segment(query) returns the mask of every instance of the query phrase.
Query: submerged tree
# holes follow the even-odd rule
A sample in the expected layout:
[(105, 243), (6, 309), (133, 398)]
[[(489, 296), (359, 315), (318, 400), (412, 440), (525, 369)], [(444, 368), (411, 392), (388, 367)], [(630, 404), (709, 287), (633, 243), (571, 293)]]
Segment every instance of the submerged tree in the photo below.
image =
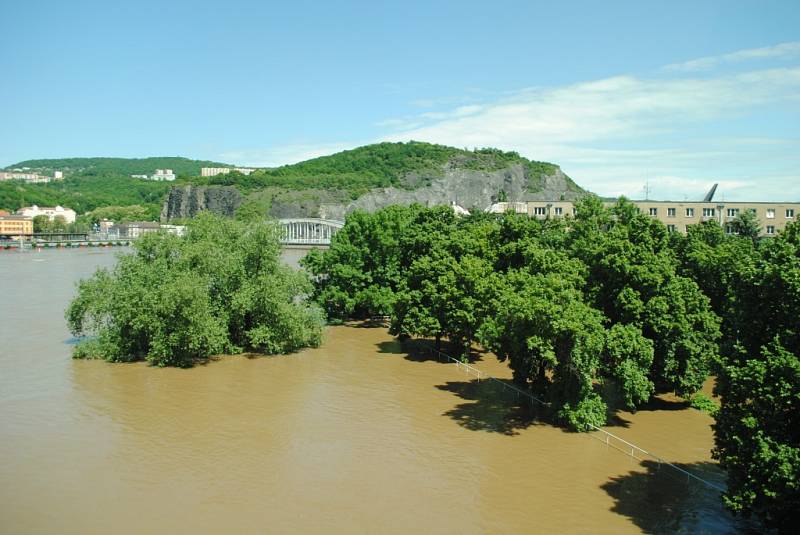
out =
[(136, 241), (134, 253), (122, 256), (112, 270), (98, 270), (90, 279), (79, 282), (77, 295), (65, 312), (71, 332), (89, 336), (75, 348), (75, 356), (120, 361), (146, 360), (158, 366), (189, 366), (212, 355), (224, 352), (239, 352), (246, 348), (269, 353), (282, 353), (320, 344), (323, 324), (322, 312), (304, 299), (312, 289), (306, 275), (281, 264), (277, 228), (269, 223), (247, 225), (204, 213), (190, 223), (186, 238), (160, 233), (148, 234)]
[(721, 398), (721, 405), (715, 426), (715, 455), (728, 473), (728, 489), (724, 496), (727, 505), (735, 512), (747, 515), (756, 514), (768, 524), (788, 533), (793, 532), (800, 521), (800, 224), (792, 223), (776, 238), (765, 241), (753, 260), (737, 264), (736, 281), (732, 295), (734, 301), (728, 308), (725, 330), (727, 337), (716, 388)]
[(393, 206), (373, 213), (356, 211), (348, 215), (345, 226), (333, 237), (330, 249), (324, 252), (318, 250), (310, 252), (300, 263), (316, 278), (314, 294), (316, 301), (325, 309), (330, 319), (362, 318), (390, 314), (401, 279), (401, 251), (399, 241), (404, 230), (420, 207), (409, 208)]
[(709, 374), (711, 364), (718, 354), (719, 320), (710, 307), (710, 303), (695, 282), (679, 274), (677, 260), (671, 247), (669, 234), (663, 224), (639, 213), (637, 207), (623, 198), (606, 215), (596, 201), (588, 200), (579, 205), (571, 246), (572, 254), (583, 261), (587, 267), (586, 290), (594, 306), (603, 312), (612, 325), (623, 324), (638, 328), (642, 336), (653, 342), (654, 356), (649, 376), (658, 391), (673, 391), (684, 397), (698, 391)]

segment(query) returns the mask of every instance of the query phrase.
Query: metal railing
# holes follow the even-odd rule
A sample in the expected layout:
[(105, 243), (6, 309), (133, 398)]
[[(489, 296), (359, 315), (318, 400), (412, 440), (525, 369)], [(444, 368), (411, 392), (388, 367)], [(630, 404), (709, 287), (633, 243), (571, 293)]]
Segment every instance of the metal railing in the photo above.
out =
[[(725, 488), (720, 486), (667, 461), (663, 458), (595, 425), (587, 424), (594, 431), (588, 435), (637, 460), (641, 461), (649, 459), (657, 462), (659, 466), (666, 466), (687, 477), (689, 481), (693, 480), (701, 483), (719, 492), (725, 492)], [(516, 395), (517, 399), (525, 398), (542, 406), (549, 408), (550, 404), (530, 392), (488, 374), (469, 364), (464, 362), (425, 344), (419, 345), (437, 356), (437, 360), (450, 361), (474, 376), (479, 380), (489, 380), (499, 384), (506, 390)]]

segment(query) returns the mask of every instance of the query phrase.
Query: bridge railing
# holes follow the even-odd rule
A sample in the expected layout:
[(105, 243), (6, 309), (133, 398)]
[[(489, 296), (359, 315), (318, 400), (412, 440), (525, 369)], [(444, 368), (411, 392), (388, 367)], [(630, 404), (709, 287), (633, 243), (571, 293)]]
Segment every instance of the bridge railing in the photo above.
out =
[[(592, 431), (588, 435), (623, 453), (639, 461), (648, 459), (656, 461), (660, 467), (665, 466), (684, 476), (690, 481), (695, 481), (719, 492), (725, 492), (725, 488), (713, 482), (709, 481), (674, 464), (667, 461), (662, 457), (644, 449), (598, 426), (588, 424)], [(507, 382), (494, 377), (471, 365), (438, 350), (426, 344), (419, 344), (431, 354), (435, 355), (438, 361), (451, 362), (479, 380), (488, 380), (496, 383), (517, 399), (526, 399), (532, 406), (535, 404), (546, 407), (551, 405), (532, 393)]]

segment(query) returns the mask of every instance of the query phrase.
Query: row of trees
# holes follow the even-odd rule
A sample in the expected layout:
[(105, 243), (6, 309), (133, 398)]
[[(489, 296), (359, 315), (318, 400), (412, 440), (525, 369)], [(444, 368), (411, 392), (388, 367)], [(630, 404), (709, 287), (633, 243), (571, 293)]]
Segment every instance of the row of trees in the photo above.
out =
[(718, 225), (708, 224), (690, 228), (687, 238), (680, 241), (678, 249), (683, 271), (699, 282), (722, 321), (721, 357), (715, 369), (717, 376), (715, 392), (720, 396), (721, 406), (714, 425), (716, 445), (713, 453), (728, 474), (729, 489), (723, 498), (733, 511), (749, 514), (754, 511), (770, 525), (789, 531), (795, 528), (800, 518), (800, 224), (794, 223), (773, 239), (757, 240), (752, 222), (744, 221), (741, 237), (726, 237)]
[(273, 223), (264, 222), (248, 225), (204, 213), (189, 223), (187, 236), (179, 237), (164, 233), (147, 234), (136, 241), (133, 254), (122, 255), (113, 270), (98, 270), (92, 277), (79, 283), (77, 295), (66, 311), (69, 328), (75, 336), (89, 336), (76, 346), (74, 355), (79, 358), (99, 358), (115, 362), (145, 360), (155, 365), (187, 367), (219, 353), (237, 353), (247, 349), (269, 353), (285, 353), (320, 344), (324, 319), (322, 311), (305, 298), (313, 290), (306, 274), (289, 268), (280, 261), (279, 231)]
[(509, 362), (515, 381), (549, 402), (554, 417), (575, 431), (602, 424), (615, 408), (637, 409), (658, 392), (673, 392), (686, 398), (698, 391), (711, 372), (718, 375), (717, 389), (723, 403), (715, 426), (717, 445), (715, 453), (731, 477), (726, 502), (735, 511), (760, 514), (771, 525), (786, 526), (798, 518), (800, 451), (798, 336), (800, 316), (800, 229), (794, 224), (777, 239), (759, 242), (752, 233), (752, 222), (741, 220), (741, 237), (726, 237), (717, 223), (710, 222), (691, 228), (687, 236), (668, 232), (663, 224), (639, 213), (634, 204), (622, 199), (609, 209), (591, 196), (578, 204), (575, 219), (540, 221), (512, 214), (456, 217), (449, 208), (391, 207), (375, 213), (354, 212), (327, 251), (310, 253), (304, 263), (316, 280), (315, 297), (333, 319), (390, 315), (392, 334), (447, 339), (466, 359), (473, 344), (478, 342)]
[(540, 221), (510, 214), (499, 218), (479, 214), (459, 219), (449, 208), (393, 207), (373, 214), (354, 213), (327, 252), (308, 255), (306, 265), (318, 280), (316, 297), (332, 318), (390, 315), (392, 334), (448, 339), (465, 358), (475, 341), (508, 360), (516, 381), (552, 403), (555, 415), (570, 427), (580, 430), (605, 423), (609, 406), (633, 409), (648, 401), (655, 391), (672, 391), (687, 397), (701, 387), (717, 354), (720, 322), (695, 282), (679, 273), (667, 230), (623, 199), (610, 211), (592, 197), (578, 206), (578, 215), (568, 228), (563, 220)]

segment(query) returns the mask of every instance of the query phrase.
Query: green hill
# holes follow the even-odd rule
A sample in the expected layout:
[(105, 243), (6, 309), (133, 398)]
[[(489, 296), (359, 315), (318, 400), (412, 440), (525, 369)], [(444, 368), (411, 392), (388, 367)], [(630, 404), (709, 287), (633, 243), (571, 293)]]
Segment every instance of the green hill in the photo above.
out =
[[(415, 189), (429, 184), (433, 180), (444, 175), (447, 165), (467, 170), (496, 171), (514, 164), (521, 164), (530, 178), (532, 189), (538, 189), (536, 182), (541, 176), (555, 173), (559, 166), (549, 163), (528, 160), (515, 152), (506, 152), (490, 148), (470, 150), (421, 142), (412, 141), (405, 143), (382, 143), (369, 145), (281, 167), (260, 170), (246, 177), (236, 173), (190, 180), (194, 184), (234, 185), (245, 193), (270, 187), (277, 187), (295, 190), (312, 189), (330, 189), (347, 191), (354, 198), (375, 188), (392, 186), (407, 189)], [(576, 191), (583, 190), (570, 180)]]
[[(247, 176), (234, 172), (213, 177), (199, 177), (201, 167), (230, 167), (226, 164), (175, 157), (161, 157), (134, 159), (116, 158), (77, 158), (30, 160), (18, 163), (8, 168), (27, 167), (40, 172), (60, 170), (65, 172), (65, 179), (47, 184), (26, 184), (20, 181), (0, 182), (0, 209), (15, 210), (22, 206), (34, 204), (50, 206), (58, 204), (72, 208), (81, 214), (100, 207), (142, 205), (153, 219), (157, 218), (167, 194), (172, 186), (191, 185), (232, 185), (247, 197), (269, 197), (271, 203), (279, 202), (288, 205), (303, 202), (317, 205), (323, 202), (348, 202), (378, 188), (393, 187), (403, 190), (415, 190), (429, 186), (432, 182), (456, 170), (456, 178), (450, 177), (451, 182), (458, 182), (471, 171), (501, 174), (512, 168), (523, 178), (525, 189), (532, 192), (547, 190), (546, 178), (559, 175), (561, 191), (580, 194), (584, 192), (554, 164), (529, 160), (516, 153), (490, 149), (465, 150), (452, 147), (412, 141), (407, 143), (379, 143), (276, 168), (259, 170)], [(180, 177), (174, 182), (153, 182), (131, 178), (130, 174), (152, 174), (156, 168), (170, 168)], [(257, 199), (260, 207), (266, 201)]]
[(157, 169), (172, 169), (176, 175), (199, 175), (201, 167), (231, 167), (230, 165), (211, 161), (194, 160), (181, 157), (116, 158), (95, 157), (97, 158), (75, 158), (27, 160), (7, 167), (6, 169), (13, 169), (26, 167), (46, 174), (55, 170), (63, 171), (66, 176), (74, 175), (91, 176), (107, 176), (111, 175), (126, 176), (133, 174), (152, 174)]

